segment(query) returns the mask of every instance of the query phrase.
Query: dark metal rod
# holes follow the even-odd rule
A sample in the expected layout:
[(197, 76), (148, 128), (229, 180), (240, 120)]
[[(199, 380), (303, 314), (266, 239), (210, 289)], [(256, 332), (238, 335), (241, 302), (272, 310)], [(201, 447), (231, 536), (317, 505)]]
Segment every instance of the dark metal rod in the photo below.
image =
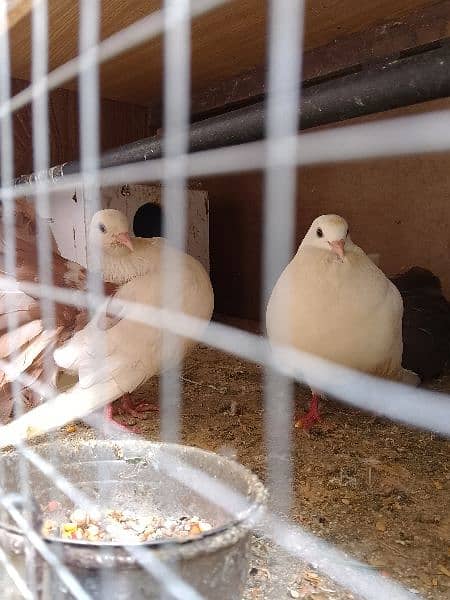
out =
[[(304, 88), (299, 116), (299, 129), (305, 129), (440, 98), (450, 96), (450, 44), (446, 43), (439, 47), (403, 58), (368, 67), (358, 72), (341, 76)], [(265, 129), (265, 101), (203, 120), (192, 124), (190, 132), (190, 151), (193, 152), (254, 141), (263, 138)], [(162, 138), (157, 136), (137, 141), (109, 151), (102, 156), (101, 167), (108, 167), (162, 157)], [(71, 162), (60, 167), (61, 174), (79, 173), (79, 162)]]

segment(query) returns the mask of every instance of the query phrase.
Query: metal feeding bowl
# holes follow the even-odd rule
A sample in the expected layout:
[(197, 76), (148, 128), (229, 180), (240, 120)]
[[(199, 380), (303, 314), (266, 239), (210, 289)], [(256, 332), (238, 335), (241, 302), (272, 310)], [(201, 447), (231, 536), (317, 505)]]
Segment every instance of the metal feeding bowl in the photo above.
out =
[[(126, 510), (140, 517), (156, 516), (179, 519), (185, 515), (196, 515), (213, 527), (193, 537), (163, 539), (124, 545), (116, 542), (100, 542), (44, 537), (45, 545), (74, 576), (83, 590), (93, 599), (144, 600), (170, 598), (241, 599), (248, 572), (250, 529), (260, 517), (264, 507), (266, 495), (264, 487), (255, 475), (234, 461), (210, 452), (191, 447), (138, 440), (85, 440), (75, 444), (58, 442), (44, 443), (33, 447), (34, 456), (23, 462), (17, 452), (5, 453), (0, 459), (0, 485), (11, 498), (20, 498), (23, 491), (23, 482), (27, 481), (33, 497), (33, 517), (36, 529), (40, 531), (44, 508), (51, 503), (67, 514), (73, 507)], [(2, 505), (0, 509), (0, 545), (21, 574), (25, 577), (27, 556), (32, 545), (18, 525), (14, 515)], [(43, 600), (56, 600), (76, 597), (76, 589), (60, 577), (61, 570), (52, 566), (36, 552), (34, 573), (37, 596)], [(42, 473), (36, 455), (54, 466), (63, 479), (53, 472), (50, 477)], [(22, 597), (4, 592), (4, 600)], [(7, 590), (6, 579), (0, 583), (0, 589)]]

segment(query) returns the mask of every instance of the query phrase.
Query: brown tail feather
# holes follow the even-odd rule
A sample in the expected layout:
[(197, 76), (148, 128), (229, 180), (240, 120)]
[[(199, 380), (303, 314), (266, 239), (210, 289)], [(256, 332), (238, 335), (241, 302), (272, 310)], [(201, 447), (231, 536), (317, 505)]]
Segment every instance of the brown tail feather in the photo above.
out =
[[(50, 354), (52, 359), (53, 349), (71, 337), (74, 332), (84, 327), (88, 321), (88, 312), (74, 307), (55, 303), (55, 329), (50, 330), (43, 324), (39, 297), (28, 294), (6, 291), (0, 292), (0, 359), (11, 364), (12, 373), (9, 369), (7, 374), (0, 369), (0, 423), (4, 423), (10, 418), (13, 407), (13, 396), (11, 386), (11, 379), (17, 381), (18, 391), (26, 406), (30, 407), (41, 400), (40, 394), (31, 387), (20, 382), (21, 376), (26, 375), (33, 381), (52, 386), (56, 379), (57, 367), (50, 359), (44, 371), (44, 359)], [(37, 220), (34, 203), (22, 198), (16, 200), (15, 206), (16, 224), (16, 280), (21, 281), (39, 283), (37, 236)], [(51, 269), (53, 285), (75, 289), (85, 289), (86, 270), (60, 256), (53, 236), (50, 231), (52, 247)], [(5, 270), (5, 240), (1, 238), (2, 232), (0, 227), (0, 275), (13, 276)], [(15, 315), (17, 327), (13, 332), (8, 332), (8, 314), (11, 310)], [(105, 284), (105, 294), (110, 295), (116, 291), (117, 285)]]

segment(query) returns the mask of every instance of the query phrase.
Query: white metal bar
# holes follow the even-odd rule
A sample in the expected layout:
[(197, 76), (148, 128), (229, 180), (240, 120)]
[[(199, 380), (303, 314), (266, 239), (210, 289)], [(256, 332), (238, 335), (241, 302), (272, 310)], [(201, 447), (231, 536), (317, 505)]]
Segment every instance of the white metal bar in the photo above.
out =
[[(186, 244), (187, 212), (187, 197), (184, 158), (188, 149), (188, 140), (190, 105), (189, 99), (190, 91), (190, 0), (165, 0), (164, 7), (165, 23), (164, 46), (164, 155), (172, 159), (163, 172), (163, 187), (162, 191), (164, 236), (172, 246), (184, 252)], [(161, 378), (161, 440), (166, 441), (178, 441), (180, 434), (182, 384), (180, 377), (182, 366), (173, 366), (169, 371), (163, 364), (163, 372)], [(162, 292), (163, 306), (173, 310), (181, 310), (182, 296), (176, 291), (180, 285), (182, 274), (180, 263), (167, 247), (162, 256), (163, 288)], [(162, 355), (168, 355), (169, 348), (176, 353), (181, 342), (173, 333), (163, 329), (162, 344)]]
[[(101, 208), (98, 174), (100, 147), (100, 109), (99, 86), (98, 39), (100, 31), (100, 0), (80, 0), (79, 54), (86, 55), (86, 67), (79, 73), (79, 93), (80, 115), (79, 125), (80, 145), (80, 163), (84, 184), (83, 191), (86, 223), (87, 227), (93, 215)], [(88, 246), (88, 287), (97, 293), (101, 292), (101, 280), (98, 275), (101, 267), (100, 255)]]
[[(304, 0), (271, 0), (268, 4), (269, 15), (268, 34), (268, 70), (265, 135), (267, 153), (264, 171), (262, 281), (260, 319), (264, 324), (267, 303), (277, 278), (291, 257), (294, 241), (296, 217), (296, 164), (278, 165), (277, 158), (281, 146), (294, 159), (296, 146), (291, 141), (297, 133), (303, 35)], [(290, 514), (293, 490), (293, 464), (291, 459), (292, 429), (295, 397), (292, 380), (281, 375), (269, 366), (263, 369), (264, 433), (266, 444), (267, 483), (271, 505), (277, 513)], [(269, 568), (275, 572), (280, 568), (280, 558), (276, 549), (269, 549)], [(276, 581), (269, 596), (276, 600), (283, 594), (283, 581)]]
[[(48, 188), (38, 176), (34, 195), (37, 230), (38, 280), (45, 285), (53, 285), (52, 239), (48, 222), (51, 216)], [(38, 174), (47, 172), (50, 164), (49, 91), (45, 89), (40, 93), (32, 96), (32, 149), (34, 172)], [(47, 76), (48, 68), (48, 0), (32, 0), (32, 13), (31, 17), (32, 31), (32, 51), (31, 55), (32, 63), (31, 67), (33, 90), (37, 91), (39, 81)], [(40, 298), (40, 305), (41, 317), (46, 329), (53, 329), (55, 325), (55, 304), (52, 298)], [(44, 379), (50, 386), (53, 361), (53, 344), (44, 351)]]
[[(41, 183), (39, 176), (36, 182), (35, 200), (36, 206), (38, 262), (39, 274), (39, 280), (46, 285), (51, 285), (53, 281), (52, 266), (52, 253), (50, 232), (47, 221), (50, 216), (49, 193), (46, 185)], [(48, 105), (48, 90), (43, 89), (41, 93), (33, 95), (32, 100), (33, 165), (35, 173), (47, 172), (50, 160), (50, 151)], [(32, 83), (35, 84), (34, 90), (38, 89), (38, 82), (46, 77), (48, 68), (48, 5), (47, 0), (33, 0), (32, 7)], [(41, 300), (40, 305), (42, 317), (48, 329), (53, 329), (55, 321), (54, 304), (51, 298)], [(52, 357), (47, 355), (44, 365), (47, 375), (50, 371)]]
[(5, 571), (13, 582), (17, 589), (21, 595), (25, 600), (34, 600), (33, 594), (28, 586), (8, 557), (2, 548), (0, 546), (0, 563), (4, 566)]
[[(16, 233), (15, 200), (12, 195), (7, 194), (3, 199), (2, 210), (5, 270), (15, 278), (16, 274)], [(1, 138), (1, 174), (2, 186), (5, 182), (12, 183), (14, 174), (14, 144), (12, 118), (10, 114), (0, 118), (1, 128), (0, 134)], [(9, 101), (11, 90), (10, 65), (9, 32), (6, 26), (0, 33), (0, 103)], [(22, 518), (27, 522), (27, 527), (32, 530), (31, 509), (32, 505), (28, 474), (28, 463), (21, 458), (18, 463), (19, 489), (24, 499), (24, 514)], [(37, 597), (36, 576), (36, 558), (34, 548), (30, 546), (25, 546), (25, 567), (26, 583), (33, 596)], [(14, 380), (10, 383), (14, 401), (13, 414), (19, 417), (24, 411), (24, 404), (18, 380)], [(8, 311), (7, 320), (7, 329), (8, 333), (16, 328), (18, 323), (17, 314), (14, 310), (14, 297), (8, 294), (5, 299)], [(1, 7), (0, 23), (5, 23), (7, 7), (6, 3), (2, 0)], [(11, 359), (15, 358), (18, 352), (11, 352)]]
[[(12, 118), (10, 114), (0, 115), (0, 177), (2, 188), (7, 188), (2, 197), (2, 229), (4, 252), (5, 271), (15, 278), (16, 271), (16, 248), (15, 225), (14, 196), (11, 192), (14, 175), (14, 144)], [(11, 92), (9, 34), (7, 27), (3, 27), (0, 31), (0, 102), (8, 102)], [(8, 314), (7, 318), (8, 332), (17, 326), (17, 317), (14, 311), (14, 306), (11, 302), (12, 298), (7, 297), (6, 302), (8, 306)], [(14, 398), (14, 409), (18, 414), (22, 414), (23, 408), (16, 383), (12, 382), (11, 386)], [(7, 0), (0, 0), (0, 23), (6, 23), (7, 15)]]
[[(304, 0), (270, 0), (269, 5), (268, 59), (269, 63), (266, 131), (267, 153), (265, 169), (263, 224), (263, 254), (262, 261), (263, 281), (261, 299), (261, 321), (265, 322), (265, 313), (268, 299), (278, 276), (291, 257), (294, 239), (296, 217), (296, 167), (293, 159), (290, 164), (277, 165), (280, 146), (295, 159), (295, 146), (292, 142), (297, 132), (299, 97), (301, 78), (301, 52), (303, 41)], [(289, 512), (292, 500), (292, 472), (291, 447), (293, 408), (293, 382), (268, 367), (264, 371), (264, 386), (263, 390), (265, 434), (267, 449), (268, 485), (272, 504), (280, 511)]]
[(69, 570), (49, 548), (39, 535), (31, 528), (28, 521), (15, 506), (13, 499), (6, 495), (3, 489), (0, 492), (0, 502), (5, 508), (33, 547), (42, 557), (55, 572), (77, 600), (92, 600), (91, 596), (86, 592), (82, 588), (78, 581)]
[[(89, 225), (95, 213), (101, 209), (100, 188), (98, 178), (100, 147), (100, 116), (99, 61), (99, 42), (101, 18), (101, 0), (81, 0), (79, 4), (79, 56), (86, 56), (85, 68), (79, 71), (79, 86), (78, 90), (79, 104), (80, 168), (84, 176), (83, 195), (84, 222), (87, 244), (87, 291), (100, 296), (104, 300), (101, 251), (90, 243)], [(106, 335), (100, 330), (97, 335), (91, 334), (86, 341), (92, 348), (92, 357), (97, 363), (97, 369), (101, 370), (106, 360)], [(104, 596), (111, 595), (109, 569), (105, 568), (99, 571), (99, 586)], [(102, 482), (108, 480), (105, 465), (99, 461), (98, 468), (99, 495), (103, 497)], [(90, 303), (88, 307), (90, 318), (94, 316), (97, 307), (96, 303)], [(103, 427), (99, 432), (104, 435)]]
[[(100, 185), (98, 179), (98, 173), (100, 149), (100, 107), (99, 84), (99, 48), (98, 43), (100, 32), (101, 4), (100, 0), (81, 0), (80, 4), (79, 41), (79, 55), (84, 55), (86, 59), (85, 68), (79, 73), (79, 94), (80, 114), (79, 125), (80, 147), (80, 165), (83, 176), (83, 196), (84, 224), (86, 229), (87, 251), (87, 291), (101, 297), (103, 303), (104, 297), (102, 270), (102, 259), (101, 252), (89, 243), (89, 225), (93, 216), (101, 207)], [(106, 335), (102, 331), (97, 335), (90, 335), (89, 340), (100, 369), (105, 361), (106, 353)], [(88, 307), (90, 318), (95, 314), (98, 304), (92, 302)], [(103, 481), (101, 475), (98, 480)]]
[[(36, 184), (35, 201), (38, 265), (38, 273), (39, 281), (46, 285), (53, 285), (52, 240), (48, 220), (51, 216), (48, 187), (38, 178)], [(34, 172), (38, 174), (48, 172), (50, 157), (49, 101), (48, 90), (43, 89), (42, 93), (33, 95), (32, 102), (32, 132)], [(46, 77), (48, 70), (48, 0), (33, 0), (32, 7), (32, 90), (37, 91), (39, 81)], [(53, 298), (41, 298), (40, 303), (41, 318), (47, 330), (55, 329), (55, 306)], [(46, 382), (51, 385), (53, 366), (53, 343), (44, 350), (44, 369), (43, 376)], [(22, 482), (29, 480), (29, 469), (24, 465), (22, 469)], [(55, 451), (53, 458), (54, 462), (58, 460), (58, 455)], [(28, 504), (28, 514), (31, 515), (31, 506)], [(31, 495), (31, 490), (27, 489), (27, 494)], [(31, 564), (31, 571), (35, 565)]]

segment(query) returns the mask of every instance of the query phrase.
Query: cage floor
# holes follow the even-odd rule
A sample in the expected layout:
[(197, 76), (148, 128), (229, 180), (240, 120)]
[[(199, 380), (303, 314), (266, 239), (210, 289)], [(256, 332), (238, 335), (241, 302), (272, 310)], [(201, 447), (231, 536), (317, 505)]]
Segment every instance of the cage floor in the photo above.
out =
[[(309, 433), (294, 430), (292, 453), (294, 476), (294, 503), (291, 518), (308, 530), (428, 598), (437, 599), (448, 597), (450, 590), (450, 518), (448, 507), (450, 484), (450, 441), (378, 419), (335, 402), (322, 402), (323, 422)], [(262, 391), (262, 368), (205, 347), (198, 347), (187, 360), (183, 376), (184, 391), (183, 401), (182, 442), (234, 456), (264, 479), (265, 473)], [(352, 597), (309, 567), (283, 554), (260, 537), (254, 537), (253, 558), (245, 600), (272, 598), (344, 599)], [(147, 413), (139, 423), (143, 435), (151, 439), (159, 439), (158, 413)], [(158, 381), (152, 381), (134, 395), (149, 401), (158, 397)], [(86, 427), (76, 424), (65, 428), (61, 433), (64, 437), (94, 435)], [(295, 392), (299, 411), (308, 408), (309, 391), (298, 388)], [(450, 375), (436, 382), (436, 389), (450, 391)], [(122, 417), (121, 422), (137, 425), (136, 418)]]

